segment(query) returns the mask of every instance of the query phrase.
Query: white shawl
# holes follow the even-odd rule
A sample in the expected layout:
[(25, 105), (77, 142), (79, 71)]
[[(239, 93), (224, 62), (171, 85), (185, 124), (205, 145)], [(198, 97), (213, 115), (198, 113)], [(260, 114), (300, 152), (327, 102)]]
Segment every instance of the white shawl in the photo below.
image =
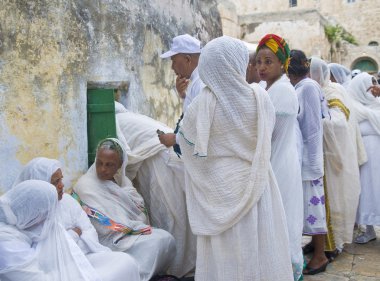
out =
[(265, 90), (255, 84), (252, 89), (245, 79), (245, 73), (248, 63), (248, 50), (241, 41), (224, 36), (208, 43), (202, 52), (198, 66), (201, 79), (207, 86), (194, 100), (187, 110), (180, 132), (182, 136), (180, 146), (184, 153), (183, 158), (190, 185), (186, 187), (187, 203), (190, 222), (193, 232), (197, 235), (216, 235), (230, 228), (235, 224), (260, 200), (265, 188), (268, 184), (269, 176), (272, 171), (270, 163), (271, 137), (274, 124), (274, 109)]
[(368, 90), (371, 85), (372, 87), (372, 76), (367, 73), (360, 73), (352, 79), (348, 89), (348, 93), (353, 100), (352, 104), (355, 109), (357, 113), (357, 117), (359, 122), (366, 120), (368, 120), (377, 133), (380, 135), (380, 100), (374, 97), (370, 91)]
[[(83, 202), (90, 207), (99, 211), (114, 221), (127, 226), (135, 230), (147, 228), (148, 219), (143, 211), (144, 203), (143, 199), (133, 186), (131, 182), (125, 175), (125, 171), (128, 161), (127, 154), (123, 144), (118, 141), (119, 145), (123, 148), (123, 164), (114, 177), (116, 183), (109, 180), (103, 181), (98, 178), (96, 170), (96, 158), (94, 163), (85, 174), (81, 177), (73, 188)], [(125, 235), (120, 232), (117, 233), (110, 230), (112, 236), (113, 242)], [(138, 235), (132, 235), (137, 239)]]
[(60, 281), (83, 280), (99, 280), (96, 273), (76, 244), (67, 236), (65, 230), (57, 223), (56, 216), (58, 197), (55, 187), (46, 182), (37, 180), (27, 180), (15, 186), (0, 198), (0, 243), (8, 243), (7, 250), (11, 254), (19, 251), (18, 247), (22, 247), (22, 257), (16, 258), (14, 253), (11, 257), (6, 254), (0, 252), (0, 256), (8, 257), (0, 267), (0, 278), (2, 275), (11, 280), (43, 280)]

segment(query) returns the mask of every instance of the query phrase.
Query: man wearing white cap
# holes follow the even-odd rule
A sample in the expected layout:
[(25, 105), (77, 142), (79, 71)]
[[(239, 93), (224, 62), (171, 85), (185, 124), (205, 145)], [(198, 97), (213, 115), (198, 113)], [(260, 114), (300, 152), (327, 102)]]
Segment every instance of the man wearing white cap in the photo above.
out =
[(176, 133), (178, 129), (178, 126), (188, 106), (204, 85), (199, 76), (197, 67), (200, 53), (201, 51), (201, 42), (195, 38), (187, 34), (174, 37), (170, 50), (159, 56), (162, 58), (171, 58), (172, 62), (172, 68), (177, 75), (176, 82), (176, 88), (179, 95), (184, 100), (183, 107), (183, 113), (178, 121), (175, 133), (171, 134), (159, 134), (160, 142), (168, 147), (173, 146), (175, 151), (180, 154), (179, 148), (176, 144)]

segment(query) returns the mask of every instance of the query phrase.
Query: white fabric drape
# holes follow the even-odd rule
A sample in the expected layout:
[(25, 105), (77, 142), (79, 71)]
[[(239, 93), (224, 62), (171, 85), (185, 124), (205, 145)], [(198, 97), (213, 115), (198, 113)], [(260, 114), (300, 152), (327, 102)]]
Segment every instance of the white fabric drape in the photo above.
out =
[(271, 162), (281, 195), (287, 220), (291, 255), (295, 280), (298, 280), (302, 274), (303, 265), (302, 244), (303, 216), (303, 194), (301, 172), (297, 147), (296, 131), (298, 126), (297, 115), (299, 107), (296, 92), (285, 73), (281, 78), (272, 84), (268, 91), (269, 96), (274, 106), (276, 114), (276, 120), (272, 136), (272, 141)]
[(380, 144), (380, 104), (379, 99), (374, 97), (371, 92), (367, 91), (372, 84), (373, 77), (367, 73), (360, 73), (352, 79), (349, 89), (349, 93), (354, 101), (353, 104), (357, 112), (358, 119), (360, 123), (360, 128), (366, 150), (368, 157), (368, 162), (360, 167), (360, 173), (362, 189), (357, 216), (357, 223), (368, 225), (380, 225), (380, 193), (377, 188), (380, 186), (380, 178), (379, 174), (380, 166), (380, 152), (379, 148)]
[[(327, 190), (331, 215), (331, 221), (336, 247), (341, 251), (343, 247), (343, 243), (352, 243), (353, 232), (360, 191), (359, 164), (356, 138), (356, 134), (353, 129), (354, 125), (350, 124), (350, 117), (345, 114), (340, 107), (330, 105), (330, 113), (331, 119), (327, 118), (323, 119), (324, 141), (325, 171)], [(311, 63), (310, 74), (312, 79), (317, 81), (322, 86), (325, 96), (328, 101), (339, 100), (344, 107), (347, 104), (344, 96), (344, 89), (339, 84), (330, 82), (330, 72), (327, 63), (317, 58), (313, 58)], [(351, 122), (357, 122), (354, 118)]]
[[(73, 188), (83, 202), (87, 205), (101, 212), (114, 221), (120, 223), (137, 230), (147, 228), (148, 219), (142, 209), (144, 205), (144, 200), (132, 185), (131, 181), (125, 176), (125, 169), (128, 162), (128, 158), (126, 150), (123, 144), (119, 141), (119, 145), (123, 148), (123, 163), (121, 167), (114, 177), (115, 182), (109, 180), (105, 181), (100, 180), (97, 176), (95, 162), (89, 169), (86, 174), (81, 177)], [(175, 254), (175, 247), (173, 237), (165, 231), (160, 229), (153, 229), (151, 234), (143, 235), (126, 235), (120, 232), (116, 232), (102, 225), (95, 220), (91, 220), (98, 233), (100, 242), (115, 251), (125, 251), (133, 257), (139, 265), (140, 277), (142, 281), (148, 280), (155, 274), (166, 270)]]
[(56, 216), (58, 199), (56, 188), (47, 182), (36, 180), (27, 180), (17, 185), (0, 198), (0, 258), (0, 280), (33, 280), (44, 281), (101, 280), (80, 249), (67, 235), (64, 229), (58, 224)]
[(176, 242), (176, 255), (168, 271), (171, 275), (182, 276), (194, 269), (196, 256), (196, 240), (195, 236), (191, 231), (187, 214), (185, 194), (185, 182), (183, 162), (174, 152), (172, 148), (167, 148), (161, 144), (157, 136), (156, 129), (166, 132), (172, 132), (172, 130), (163, 124), (153, 119), (146, 116), (128, 111), (116, 115), (118, 130), (117, 129), (119, 139), (124, 139), (128, 147), (127, 152), (134, 160), (134, 164), (127, 165), (126, 171), (131, 180), (136, 180), (137, 188), (144, 198), (149, 214), (151, 224), (155, 227), (161, 228), (172, 234)]
[[(202, 52), (198, 66), (201, 79), (207, 86), (193, 101), (188, 108), (180, 130), (180, 144), (184, 159), (186, 180), (186, 197), (190, 222), (193, 231), (197, 236), (197, 251), (196, 280), (218, 281), (227, 280), (293, 280), (285, 217), (279, 193), (270, 163), (270, 150), (271, 136), (274, 124), (274, 111), (266, 91), (255, 84), (252, 89), (245, 80), (245, 73), (248, 62), (248, 51), (241, 41), (224, 36), (209, 42)], [(272, 254), (275, 248), (276, 258)]]

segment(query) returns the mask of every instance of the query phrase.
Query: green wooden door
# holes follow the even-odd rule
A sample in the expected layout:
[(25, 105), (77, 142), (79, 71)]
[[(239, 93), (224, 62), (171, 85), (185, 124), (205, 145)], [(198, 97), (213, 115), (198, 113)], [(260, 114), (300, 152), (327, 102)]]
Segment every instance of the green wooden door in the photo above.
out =
[(109, 137), (116, 137), (115, 109), (114, 100), (114, 89), (87, 89), (87, 124), (88, 146), (88, 165), (91, 166), (95, 159), (96, 149), (99, 142), (103, 139)]

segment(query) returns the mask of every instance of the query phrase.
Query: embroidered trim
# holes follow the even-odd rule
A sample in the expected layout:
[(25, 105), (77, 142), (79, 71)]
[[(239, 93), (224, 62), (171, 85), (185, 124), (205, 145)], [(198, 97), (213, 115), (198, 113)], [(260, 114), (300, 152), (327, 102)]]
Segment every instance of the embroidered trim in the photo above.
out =
[(135, 230), (127, 226), (120, 223), (118, 223), (109, 218), (105, 215), (99, 211), (94, 208), (92, 208), (87, 205), (82, 201), (80, 199), (79, 195), (72, 191), (71, 196), (78, 201), (84, 211), (86, 212), (87, 216), (94, 219), (107, 228), (117, 232), (125, 233), (123, 234), (128, 235), (137, 235), (142, 234), (144, 235), (151, 234), (152, 230), (151, 226), (146, 227), (141, 229)]

